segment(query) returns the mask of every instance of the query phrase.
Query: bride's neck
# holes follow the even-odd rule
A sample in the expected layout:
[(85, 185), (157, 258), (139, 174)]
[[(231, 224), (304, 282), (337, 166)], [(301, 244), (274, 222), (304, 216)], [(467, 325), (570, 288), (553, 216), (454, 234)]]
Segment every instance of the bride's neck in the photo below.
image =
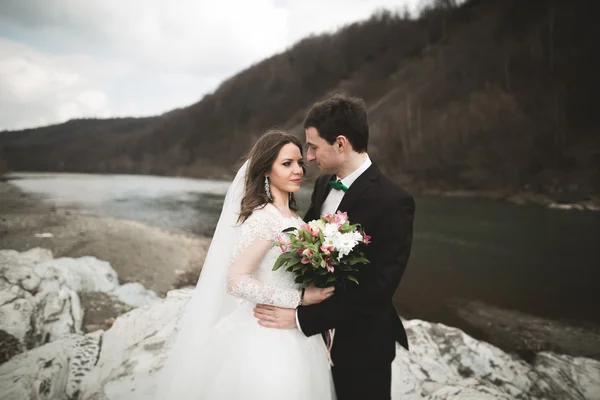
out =
[(275, 190), (272, 194), (273, 196), (273, 200), (272, 204), (283, 213), (287, 214), (290, 213), (289, 202), (289, 193), (284, 193), (279, 191), (275, 192)]

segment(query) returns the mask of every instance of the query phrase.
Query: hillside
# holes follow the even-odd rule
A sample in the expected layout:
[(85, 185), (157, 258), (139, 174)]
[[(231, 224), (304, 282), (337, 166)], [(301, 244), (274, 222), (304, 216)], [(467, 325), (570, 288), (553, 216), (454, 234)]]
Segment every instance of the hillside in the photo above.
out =
[(142, 119), (80, 120), (38, 129), (0, 133), (0, 156), (10, 170), (28, 170), (166, 174), (205, 177), (226, 175), (253, 142), (266, 128), (279, 127), (302, 134), (301, 123), (305, 112), (313, 102), (336, 92), (346, 92), (363, 97), (369, 106), (372, 135), (370, 152), (386, 172), (414, 189), (530, 191), (582, 199), (600, 194), (600, 136), (595, 132), (600, 125), (600, 114), (594, 109), (600, 63), (596, 42), (600, 29), (584, 0), (533, 2), (513, 0), (469, 0), (460, 7), (440, 7), (428, 10), (416, 21), (382, 10), (366, 21), (354, 23), (333, 34), (308, 37), (281, 54), (270, 57), (223, 82), (217, 90), (191, 106), (172, 111), (160, 117)]

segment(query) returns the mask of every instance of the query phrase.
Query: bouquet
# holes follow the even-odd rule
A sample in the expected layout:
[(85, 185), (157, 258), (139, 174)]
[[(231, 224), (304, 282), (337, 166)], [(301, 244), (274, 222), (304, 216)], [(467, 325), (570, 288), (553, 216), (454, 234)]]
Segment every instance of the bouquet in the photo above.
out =
[(288, 241), (281, 237), (273, 245), (279, 246), (283, 252), (276, 261), (273, 267), (273, 271), (283, 268), (296, 274), (295, 282), (305, 287), (312, 285), (322, 288), (330, 286), (344, 286), (348, 283), (360, 284), (354, 274), (362, 266), (369, 263), (363, 252), (359, 250), (359, 244), (369, 245), (370, 236), (366, 235), (362, 228), (359, 224), (350, 224), (346, 212), (338, 212), (334, 214), (328, 214), (303, 225), (299, 229), (289, 228), (283, 231), (290, 233)]

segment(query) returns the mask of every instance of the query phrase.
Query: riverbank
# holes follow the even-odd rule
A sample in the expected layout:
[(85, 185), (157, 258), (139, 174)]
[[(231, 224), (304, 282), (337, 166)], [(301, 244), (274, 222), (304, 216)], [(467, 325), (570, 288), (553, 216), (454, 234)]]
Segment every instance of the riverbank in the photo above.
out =
[(174, 233), (158, 228), (132, 221), (77, 213), (56, 208), (23, 193), (16, 187), (5, 182), (0, 182), (0, 249), (9, 249), (23, 251), (36, 247), (49, 248), (56, 258), (63, 257), (93, 256), (109, 262), (118, 274), (121, 283), (138, 282), (162, 296), (169, 290), (179, 287), (191, 280), (190, 276), (197, 276), (202, 264), (210, 243), (210, 238)]
[[(195, 284), (210, 241), (208, 238), (175, 233), (136, 222), (112, 218), (79, 214), (66, 210), (58, 209), (22, 192), (14, 186), (0, 181), (0, 248), (22, 251), (35, 247), (41, 247), (51, 249), (55, 257), (77, 257), (90, 255), (111, 263), (122, 282), (138, 282), (162, 296), (170, 289)], [(421, 300), (409, 305), (411, 312), (397, 308), (405, 317), (442, 322), (459, 328), (478, 339), (487, 341), (508, 352), (529, 360), (539, 351), (550, 350), (569, 355), (589, 357), (600, 360), (600, 327), (576, 323), (543, 319), (522, 313), (491, 307), (481, 303), (459, 304), (428, 304), (421, 295)], [(104, 304), (97, 313), (99, 317), (86, 321), (85, 325), (99, 325), (123, 312), (111, 310), (110, 299), (98, 299), (89, 295), (92, 304), (86, 308), (90, 309), (99, 303)], [(429, 308), (434, 308), (437, 313), (431, 313)]]
[(524, 190), (520, 191), (496, 190), (450, 190), (426, 188), (415, 188), (413, 192), (420, 195), (431, 196), (471, 198), (479, 198), (495, 200), (502, 200), (521, 205), (526, 204), (535, 204), (554, 209), (565, 210), (590, 211), (600, 211), (600, 197), (595, 196), (589, 197), (580, 195), (566, 194), (559, 194), (551, 195)]

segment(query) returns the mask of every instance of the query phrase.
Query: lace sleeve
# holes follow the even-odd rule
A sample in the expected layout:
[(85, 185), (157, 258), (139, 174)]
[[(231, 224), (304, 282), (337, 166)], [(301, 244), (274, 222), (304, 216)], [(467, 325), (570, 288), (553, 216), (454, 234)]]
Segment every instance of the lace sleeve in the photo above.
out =
[(252, 275), (273, 244), (282, 229), (281, 217), (271, 210), (265, 208), (254, 212), (242, 225), (240, 238), (235, 253), (233, 261), (228, 270), (227, 283), (227, 292), (234, 296), (260, 304), (266, 304), (286, 308), (296, 308), (300, 300), (300, 293), (294, 289), (285, 289), (267, 285), (256, 279)]

